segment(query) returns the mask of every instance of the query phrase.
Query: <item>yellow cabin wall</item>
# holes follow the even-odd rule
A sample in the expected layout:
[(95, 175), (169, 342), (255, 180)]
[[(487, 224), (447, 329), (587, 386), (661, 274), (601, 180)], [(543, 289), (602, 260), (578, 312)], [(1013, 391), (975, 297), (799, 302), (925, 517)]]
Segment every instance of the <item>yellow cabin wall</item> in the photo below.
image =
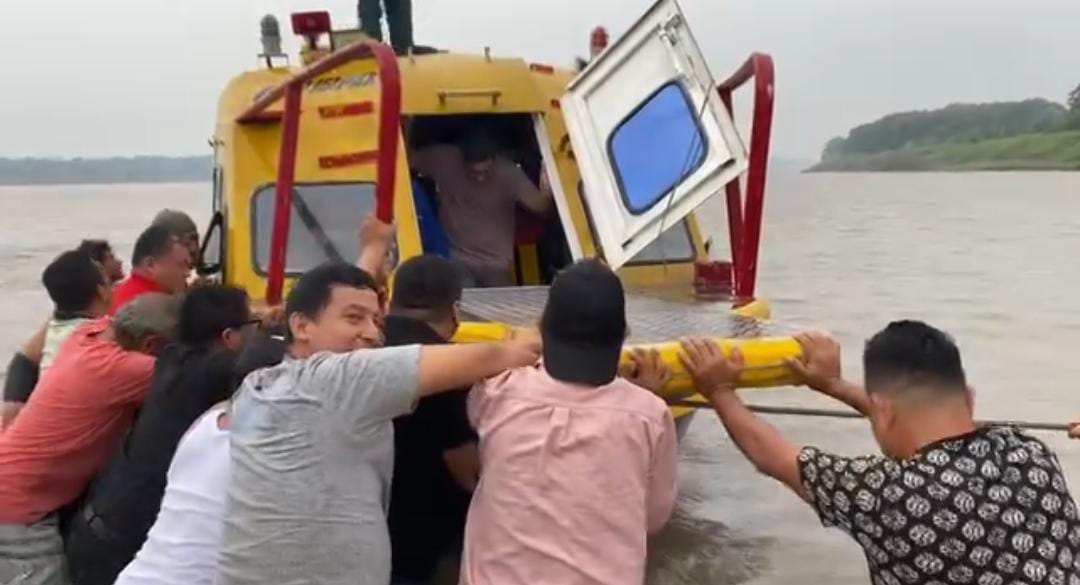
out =
[[(558, 101), (573, 73), (562, 69), (551, 73), (530, 70), (528, 63), (520, 59), (486, 59), (481, 56), (441, 54), (400, 59), (403, 115), (541, 113), (574, 231), (586, 257), (598, 254), (577, 185), (581, 178), (572, 154)], [(224, 170), (223, 197), (227, 212), (225, 270), (227, 282), (246, 288), (254, 299), (265, 297), (265, 278), (255, 272), (251, 233), (252, 196), (257, 188), (275, 182), (280, 144), (280, 122), (239, 125), (233, 120), (250, 105), (259, 91), (279, 84), (292, 73), (284, 69), (245, 72), (232, 81), (221, 96), (216, 137), (218, 141), (218, 163)], [(375, 163), (328, 170), (319, 167), (319, 157), (375, 149), (378, 119), (378, 84), (320, 92), (304, 91), (296, 168), (296, 183), (374, 181)], [(399, 149), (395, 194), (395, 210), (400, 258), (405, 259), (422, 252), (404, 147)], [(693, 271), (692, 262), (675, 262), (665, 264), (629, 265), (618, 272), (629, 288), (690, 288)], [(323, 120), (318, 113), (319, 106), (343, 104), (370, 100), (377, 105), (372, 114)], [(374, 73), (373, 61), (358, 61), (323, 77), (361, 78)], [(498, 90), (501, 96), (495, 105), (486, 97), (450, 97), (440, 102), (438, 94), (478, 90)], [(690, 232), (697, 258), (704, 257), (704, 246), (698, 226), (691, 215)], [(537, 280), (537, 275), (530, 270), (526, 282)]]

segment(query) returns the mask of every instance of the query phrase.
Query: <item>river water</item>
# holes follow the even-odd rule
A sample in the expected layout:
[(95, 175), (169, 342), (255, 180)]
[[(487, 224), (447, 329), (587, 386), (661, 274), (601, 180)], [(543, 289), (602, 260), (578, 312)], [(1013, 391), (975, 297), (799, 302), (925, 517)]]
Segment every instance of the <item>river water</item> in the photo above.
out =
[[(772, 300), (775, 318), (784, 328), (823, 327), (835, 332), (845, 343), (846, 374), (859, 377), (858, 359), (862, 342), (892, 318), (921, 318), (950, 331), (960, 343), (981, 417), (1063, 423), (1080, 413), (1080, 303), (1074, 288), (1080, 285), (1080, 173), (1000, 173), (996, 174), (918, 174), (776, 175), (771, 177), (758, 293)], [(651, 544), (650, 584), (705, 584), (868, 583), (867, 572), (859, 549), (838, 531), (822, 529), (809, 509), (777, 483), (757, 475), (735, 449), (711, 413), (698, 413), (682, 446), (679, 506), (672, 524)], [(139, 231), (161, 207), (184, 208), (204, 224), (209, 215), (209, 186), (202, 184), (161, 185), (0, 187), (0, 286), (9, 302), (0, 314), (0, 356), (8, 356), (47, 314), (49, 302), (37, 282), (42, 268), (54, 255), (88, 236), (109, 238), (126, 258)], [(876, 451), (867, 426), (863, 422), (773, 417), (772, 421), (791, 439), (853, 455)], [(758, 404), (829, 407), (829, 401), (802, 389), (745, 392), (745, 398)], [(1072, 485), (1080, 487), (1080, 444), (1053, 433), (1040, 433), (1059, 453)], [(706, 206), (703, 221), (709, 230), (724, 223), (720, 207)]]

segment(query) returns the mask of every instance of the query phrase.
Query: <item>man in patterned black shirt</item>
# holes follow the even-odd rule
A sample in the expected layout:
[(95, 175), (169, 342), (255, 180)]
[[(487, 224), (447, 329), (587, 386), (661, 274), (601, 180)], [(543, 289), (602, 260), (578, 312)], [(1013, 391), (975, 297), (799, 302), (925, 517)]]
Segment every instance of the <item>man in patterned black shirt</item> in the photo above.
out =
[(825, 526), (836, 526), (853, 537), (864, 550), (874, 585), (933, 584), (1005, 585), (1014, 583), (1080, 585), (1080, 521), (1055, 454), (1041, 441), (1009, 427), (976, 427), (973, 418), (973, 396), (967, 384), (958, 349), (948, 335), (921, 322), (894, 322), (867, 342), (864, 354), (865, 390), (841, 380), (839, 345), (824, 333), (799, 335), (804, 357), (790, 364), (810, 387), (844, 402), (868, 417), (884, 456), (843, 457), (811, 447), (799, 449), (743, 405), (733, 389), (743, 366), (737, 351), (727, 360), (713, 342), (684, 341), (684, 361), (701, 392), (708, 396), (734, 442), (760, 471), (782, 482), (813, 506)]

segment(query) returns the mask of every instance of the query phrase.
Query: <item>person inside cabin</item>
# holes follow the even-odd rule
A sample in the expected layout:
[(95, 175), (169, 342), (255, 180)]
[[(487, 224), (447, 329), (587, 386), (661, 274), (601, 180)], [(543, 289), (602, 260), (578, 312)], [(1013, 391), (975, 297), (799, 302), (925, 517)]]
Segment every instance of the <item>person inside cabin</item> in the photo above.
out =
[(546, 214), (554, 203), (546, 175), (541, 175), (540, 187), (534, 184), (520, 167), (504, 156), (495, 138), (483, 128), (475, 128), (458, 144), (437, 144), (412, 150), (409, 154), (409, 162), (414, 171), (429, 178), (436, 185), (439, 220), (450, 242), (450, 257), (461, 270), (465, 287), (489, 287), (508, 286), (514, 284), (511, 273), (514, 256), (516, 207), (518, 203), (535, 214)]
[(734, 442), (759, 471), (783, 483), (811, 506), (826, 527), (836, 527), (856, 540), (865, 552), (872, 583), (1074, 583), (1080, 581), (1080, 521), (1056, 454), (1042, 442), (1012, 427), (977, 426), (973, 418), (973, 395), (966, 378), (959, 349), (947, 334), (922, 322), (898, 320), (865, 343), (863, 388), (842, 379), (839, 345), (828, 335), (813, 333), (798, 336), (805, 357), (790, 363), (808, 386), (857, 410), (868, 418), (883, 455), (843, 456), (814, 447), (798, 447), (750, 411), (734, 391), (744, 363), (737, 353), (729, 359), (711, 341), (685, 341), (683, 359), (700, 392), (708, 397)]
[[(466, 413), (468, 387), (420, 400), (414, 412), (394, 419), (394, 470), (388, 523), (392, 552), (392, 583), (410, 584), (431, 583), (444, 560), (459, 558), (469, 502), (479, 476), (479, 461), (475, 436)], [(462, 293), (461, 276), (448, 260), (434, 255), (413, 257), (399, 266), (395, 274), (390, 309), (385, 325), (386, 345), (446, 344), (456, 332), (459, 322), (458, 306)]]
[(645, 581), (646, 536), (662, 528), (671, 515), (676, 497), (676, 428), (666, 403), (655, 394), (671, 376), (656, 353), (635, 352), (632, 370), (619, 372), (619, 363), (627, 328), (624, 290), (617, 276), (599, 261), (587, 260), (574, 264), (554, 279), (541, 320), (543, 363), (513, 370), (475, 386), (468, 398), (468, 414), (478, 434), (482, 473), (468, 513), (460, 583), (471, 585), (530, 585), (536, 583), (585, 583), (623, 585)]
[[(118, 574), (114, 585), (213, 585), (216, 577), (224, 523), (226, 494), (231, 470), (229, 436), (231, 400), (225, 400), (209, 409), (205, 415), (201, 416), (180, 440), (168, 466), (164, 490), (154, 522), (134, 559)], [(284, 356), (284, 349), (275, 344), (267, 345), (255, 341), (246, 344), (236, 363), (234, 380), (239, 382), (256, 370), (277, 365)]]
[(141, 295), (153, 292), (175, 295), (183, 292), (186, 288), (186, 282), (191, 266), (189, 251), (169, 229), (159, 225), (152, 225), (141, 233), (135, 244), (130, 275), (114, 288), (109, 314), (114, 314), (127, 303)]
[(111, 289), (102, 266), (82, 251), (72, 250), (61, 254), (44, 269), (41, 280), (54, 306), (53, 315), (43, 326), (13, 357), (9, 365), (5, 381), (3, 411), (0, 415), (0, 430), (7, 427), (15, 418), (28, 400), (43, 373), (51, 366), (60, 347), (77, 328), (87, 322), (105, 315), (110, 303)]
[(180, 440), (191, 425), (212, 407), (228, 399), (236, 386), (234, 374), (239, 353), (261, 323), (250, 311), (247, 294), (241, 289), (215, 285), (193, 287), (185, 296), (180, 308), (177, 342), (166, 347), (156, 361), (153, 379), (142, 408), (122, 446), (91, 484), (82, 504), (82, 511), (72, 521), (66, 538), (68, 560), (73, 585), (112, 585), (120, 572), (136, 556), (158, 514), (165, 487), (168, 468)]
[(384, 8), (392, 46), (397, 54), (405, 55), (414, 47), (412, 17), (412, 0), (358, 0), (358, 12), (361, 30), (369, 38), (382, 42), (384, 38), (382, 20), (384, 12)]
[(89, 255), (94, 260), (102, 265), (106, 272), (110, 286), (114, 286), (123, 280), (125, 275), (122, 261), (116, 257), (109, 242), (105, 240), (97, 239), (88, 239), (82, 241), (77, 250)]
[[(218, 585), (278, 583), (364, 584), (385, 585), (390, 579), (390, 546), (386, 522), (393, 465), (393, 419), (410, 412), (420, 398), (466, 386), (504, 370), (536, 361), (538, 353), (534, 343), (524, 340), (495, 344), (405, 346), (382, 349), (381, 308), (375, 279), (362, 268), (329, 262), (299, 277), (286, 302), (289, 358), (279, 365), (255, 371), (246, 378), (234, 398), (230, 420), (231, 470), (217, 580)], [(392, 228), (371, 217), (361, 229), (362, 265), (377, 273), (390, 247)]]
[(13, 424), (0, 437), (0, 583), (54, 584), (67, 582), (67, 571), (57, 513), (75, 501), (119, 445), (150, 384), (156, 352), (171, 338), (176, 325), (176, 299), (162, 294), (146, 294), (128, 304), (113, 317), (96, 319), (75, 330)]
[(192, 268), (197, 263), (200, 253), (200, 239), (197, 226), (190, 216), (183, 212), (170, 209), (164, 209), (155, 216), (151, 225), (165, 228), (172, 236), (176, 237), (188, 252)]

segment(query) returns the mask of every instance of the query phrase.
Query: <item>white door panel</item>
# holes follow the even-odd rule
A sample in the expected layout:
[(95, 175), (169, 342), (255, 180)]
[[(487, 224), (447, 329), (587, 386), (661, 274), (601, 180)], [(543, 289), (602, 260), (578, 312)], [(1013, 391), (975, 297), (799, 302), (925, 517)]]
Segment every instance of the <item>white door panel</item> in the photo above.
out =
[(622, 37), (590, 64), (570, 85), (562, 102), (571, 141), (584, 184), (585, 204), (589, 206), (606, 259), (615, 268), (625, 264), (658, 236), (746, 170), (746, 152), (714, 87), (712, 77), (675, 0), (660, 0)]

